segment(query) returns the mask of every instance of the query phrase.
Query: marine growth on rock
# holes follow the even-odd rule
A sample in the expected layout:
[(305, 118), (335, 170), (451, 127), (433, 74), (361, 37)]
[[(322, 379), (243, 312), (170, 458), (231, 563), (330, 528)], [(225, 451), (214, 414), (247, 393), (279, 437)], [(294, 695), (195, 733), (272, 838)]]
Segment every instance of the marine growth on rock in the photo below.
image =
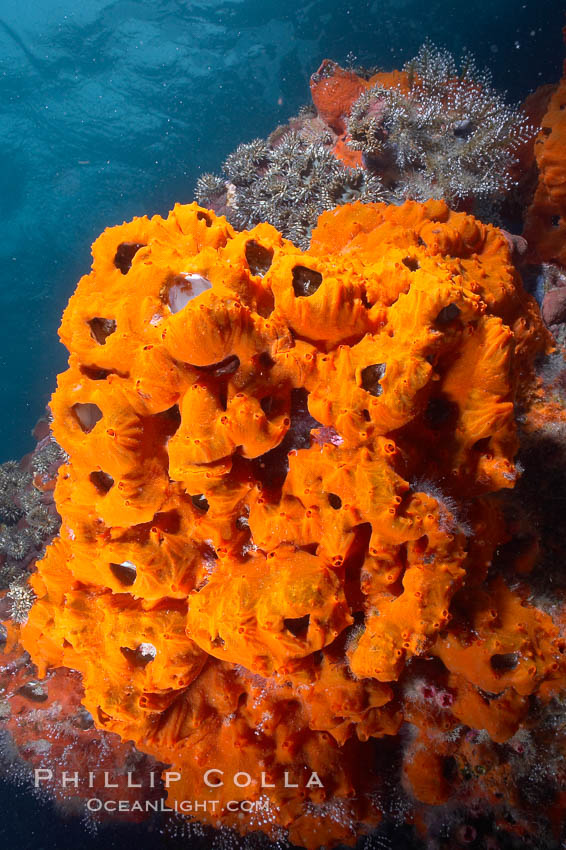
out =
[(200, 204), (226, 216), (234, 227), (242, 229), (267, 221), (304, 249), (319, 215), (324, 211), (355, 200), (369, 202), (385, 200), (399, 204), (407, 200), (444, 199), (449, 205), (475, 211), (481, 218), (500, 223), (499, 212), (504, 195), (517, 183), (519, 157), (536, 132), (524, 114), (493, 87), (489, 70), (479, 71), (471, 55), (465, 54), (459, 65), (450, 52), (427, 42), (399, 72), (344, 69), (327, 59), (310, 78), (314, 112), (305, 109), (265, 140), (259, 139), (240, 144), (223, 163), (224, 177), (204, 173), (197, 181), (195, 196)]
[(494, 89), (488, 71), (479, 72), (471, 55), (465, 55), (459, 65), (447, 50), (425, 43), (414, 59), (404, 65), (401, 76), (395, 85), (378, 82), (363, 91), (353, 105), (346, 125), (352, 148), (362, 151), (369, 167), (384, 176), (394, 195), (400, 199), (411, 198), (422, 201), (432, 198), (442, 198), (450, 204), (488, 199), (494, 202), (514, 184), (514, 168), (517, 163), (517, 151), (536, 133), (524, 114)]
[(51, 466), (56, 466), (61, 462), (62, 454), (60, 447), (52, 440), (48, 440), (33, 456), (29, 465), (24, 466), (16, 461), (8, 461), (0, 465), (0, 592), (13, 584), (14, 580), (18, 584), (27, 566), (38, 554), (43, 544), (51, 539), (59, 529), (59, 519), (52, 506), (47, 504), (42, 492), (40, 479), (43, 473)]
[(240, 229), (252, 227), (261, 222), (268, 222), (301, 247), (307, 247), (312, 229), (322, 212), (353, 200), (378, 201), (385, 197), (384, 188), (379, 178), (360, 168), (347, 168), (335, 158), (329, 150), (317, 141), (308, 142), (294, 131), (289, 131), (273, 144), (259, 139), (241, 145), (226, 159), (223, 168), (228, 180), (227, 185), (219, 178), (209, 174), (202, 175), (197, 182), (196, 195), (198, 202), (208, 207), (221, 208), (232, 225)]
[[(219, 799), (221, 810), (202, 812), (202, 819), (244, 832), (255, 829), (309, 848), (354, 841), (395, 805), (407, 815), (467, 793), (482, 751), (494, 790), (512, 782), (500, 769), (499, 753), (564, 686), (564, 642), (559, 625), (502, 572), (489, 571), (497, 550), (509, 539), (504, 513), (505, 495), (517, 483), (517, 412), (528, 408), (535, 387), (533, 362), (550, 344), (535, 303), (524, 291), (503, 233), (435, 200), (422, 204), (351, 203), (323, 213), (304, 251), (267, 223), (237, 233), (226, 219), (196, 204), (177, 205), (167, 218), (140, 218), (105, 231), (94, 244), (92, 272), (82, 278), (65, 312), (59, 335), (71, 354), (51, 402), (54, 436), (69, 456), (59, 473), (55, 496), (63, 527), (31, 580), (37, 598), (21, 636), (40, 673), (65, 665), (82, 673), (84, 705), (96, 723), (181, 773), (167, 799)], [(262, 800), (261, 815), (227, 809), (227, 800)], [(203, 779), (209, 765), (223, 769), (227, 784), (211, 789)], [(242, 788), (227, 780), (241, 771), (251, 780)]]

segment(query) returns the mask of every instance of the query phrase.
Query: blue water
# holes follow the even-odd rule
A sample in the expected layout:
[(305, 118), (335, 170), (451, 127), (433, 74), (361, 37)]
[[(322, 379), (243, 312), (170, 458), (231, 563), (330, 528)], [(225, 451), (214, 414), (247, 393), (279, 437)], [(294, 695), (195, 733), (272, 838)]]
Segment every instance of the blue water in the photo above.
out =
[[(0, 241), (2, 340), (0, 347), (2, 406), (0, 461), (23, 454), (33, 446), (30, 431), (48, 401), (57, 373), (65, 367), (66, 353), (55, 337), (61, 313), (80, 275), (89, 271), (91, 242), (102, 229), (138, 214), (166, 213), (176, 201), (191, 202), (195, 180), (202, 171), (218, 170), (223, 158), (241, 142), (267, 134), (309, 100), (308, 78), (326, 56), (343, 63), (351, 52), (361, 64), (398, 67), (415, 53), (426, 36), (458, 53), (466, 46), (493, 71), (495, 84), (517, 101), (541, 83), (557, 81), (562, 70), (564, 7), (558, 0), (478, 0), (465, 4), (440, 0), (229, 0), (0, 0), (0, 205), (2, 236)], [(53, 850), (74, 846), (101, 849), (126, 845), (127, 835), (89, 837), (80, 826), (59, 824), (51, 809), (40, 808), (31, 797), (4, 784), (0, 785), (0, 836), (8, 847)], [(153, 845), (134, 830), (140, 849)]]
[(0, 366), (3, 407), (0, 460), (21, 455), (32, 446), (30, 430), (43, 409), (67, 356), (55, 337), (60, 315), (80, 275), (89, 271), (91, 242), (103, 228), (142, 213), (166, 213), (175, 201), (189, 202), (198, 173), (215, 169), (239, 142), (267, 134), (308, 100), (308, 78), (325, 56), (341, 61), (352, 51), (360, 63), (397, 67), (415, 53), (425, 36), (458, 52), (466, 45), (493, 70), (495, 82), (517, 100), (541, 82), (558, 80), (562, 56), (561, 29), (565, 13), (559, 0), (493, 0), (463, 4), (438, 0), (325, 0), (198, 0), (0, 0), (0, 209), (3, 233), (0, 243), (2, 336)]

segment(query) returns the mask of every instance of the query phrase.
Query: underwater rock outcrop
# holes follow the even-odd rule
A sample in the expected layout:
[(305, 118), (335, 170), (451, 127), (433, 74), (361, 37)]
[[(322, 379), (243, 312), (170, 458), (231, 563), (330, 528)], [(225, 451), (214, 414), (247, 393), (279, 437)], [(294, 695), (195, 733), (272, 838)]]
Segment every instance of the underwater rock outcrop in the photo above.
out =
[(307, 248), (312, 229), (321, 213), (338, 205), (357, 200), (366, 202), (384, 200), (385, 190), (379, 178), (360, 168), (345, 168), (318, 139), (308, 141), (292, 130), (268, 142), (259, 139), (240, 145), (225, 161), (223, 169), (228, 179), (227, 183), (211, 174), (202, 175), (197, 182), (196, 196), (199, 203), (225, 214), (232, 225), (239, 229), (249, 228), (265, 220), (300, 247)]
[[(20, 462), (8, 461), (0, 465), (0, 592), (8, 590), (8, 598), (12, 603), (12, 615), (23, 623), (34, 598), (26, 582), (32, 564), (59, 529), (60, 522), (55, 508), (52, 492), (57, 469), (65, 455), (49, 434), (47, 423), (42, 420), (36, 427), (38, 442), (34, 451)], [(41, 430), (48, 432), (39, 437)]]
[[(99, 728), (113, 732), (180, 773), (167, 799), (219, 799), (221, 809), (198, 816), (243, 832), (256, 829), (310, 848), (350, 841), (377, 824), (394, 803), (408, 815), (421, 805), (440, 805), (452, 793), (466, 797), (470, 733), (476, 731), (495, 763), (500, 752), (565, 685), (562, 621), (533, 605), (511, 575), (490, 569), (500, 547), (510, 539), (504, 511), (505, 495), (517, 483), (517, 411), (526, 411), (537, 394), (532, 362), (549, 348), (549, 336), (512, 263), (509, 242), (501, 232), (439, 202), (409, 203), (398, 206), (354, 203), (323, 213), (304, 252), (266, 223), (238, 234), (225, 219), (195, 204), (175, 207), (168, 217), (140, 218), (105, 231), (94, 244), (92, 273), (82, 278), (64, 314), (60, 334), (71, 355), (52, 400), (53, 435), (69, 456), (59, 473), (55, 496), (63, 526), (31, 580), (37, 598), (21, 636), (41, 675), (61, 665), (81, 672), (85, 706)], [(226, 801), (260, 800), (263, 808), (248, 815), (226, 808)], [(210, 788), (203, 777), (208, 766), (223, 770), (224, 786)], [(492, 789), (512, 781), (494, 770)], [(250, 776), (243, 787), (231, 780), (235, 774)]]
[[(195, 193), (198, 203), (226, 215), (233, 226), (240, 229), (265, 221), (305, 249), (319, 214), (335, 206), (354, 201), (386, 201), (399, 204), (408, 199), (423, 201), (435, 198), (499, 223), (501, 202), (523, 175), (536, 131), (522, 111), (509, 103), (493, 88), (488, 70), (479, 72), (472, 57), (466, 54), (459, 66), (452, 54), (427, 42), (400, 71), (378, 72), (342, 68), (336, 63), (326, 59), (311, 77), (310, 87), (315, 113), (304, 110), (284, 127), (277, 128), (267, 141), (259, 139), (240, 145), (224, 162), (225, 179), (206, 173), (198, 179)], [(538, 114), (533, 102), (532, 114)]]
[(397, 201), (409, 198), (422, 201), (432, 198), (441, 198), (452, 204), (494, 203), (515, 184), (514, 170), (518, 162), (517, 154), (535, 132), (519, 109), (506, 103), (505, 99), (494, 89), (488, 71), (478, 71), (471, 56), (465, 56), (459, 66), (448, 51), (426, 42), (413, 60), (406, 63), (397, 79), (375, 79), (352, 104), (346, 123), (350, 147), (362, 151), (367, 167), (381, 175)]

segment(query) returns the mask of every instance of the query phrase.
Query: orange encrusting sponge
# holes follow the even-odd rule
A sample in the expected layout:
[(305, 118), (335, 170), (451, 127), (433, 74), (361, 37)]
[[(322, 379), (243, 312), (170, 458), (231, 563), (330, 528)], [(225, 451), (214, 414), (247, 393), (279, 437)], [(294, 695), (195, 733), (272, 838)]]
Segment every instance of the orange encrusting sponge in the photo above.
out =
[[(202, 813), (202, 819), (275, 835), (283, 825), (293, 841), (311, 848), (351, 840), (381, 819), (375, 793), (381, 780), (372, 770), (371, 738), (396, 735), (404, 718), (428, 732), (436, 721), (405, 699), (409, 659), (443, 667), (454, 697), (449, 723), (479, 723), (501, 741), (517, 730), (529, 693), (564, 676), (551, 617), (524, 603), (502, 583), (485, 585), (490, 560), (507, 533), (495, 493), (515, 485), (517, 438), (513, 404), (529, 400), (534, 356), (549, 344), (534, 302), (524, 291), (511, 261), (507, 241), (498, 230), (434, 201), (421, 205), (351, 204), (323, 214), (304, 253), (266, 223), (239, 234), (223, 219), (195, 205), (176, 206), (167, 218), (143, 218), (106, 230), (93, 246), (93, 271), (81, 279), (64, 315), (60, 334), (71, 355), (52, 400), (54, 436), (70, 457), (60, 471), (55, 496), (63, 527), (31, 580), (38, 599), (23, 630), (23, 642), (41, 671), (62, 664), (82, 672), (86, 705), (96, 722), (181, 772), (183, 779), (169, 788), (169, 799), (267, 800), (261, 817), (226, 810)], [(406, 775), (420, 799), (430, 799), (430, 783), (417, 781), (427, 757), (408, 753)], [(469, 623), (451, 615), (453, 598), (468, 592), (473, 600)], [(514, 671), (499, 673), (489, 659), (514, 652), (521, 659)], [(224, 769), (226, 785), (211, 790), (202, 779), (208, 767)], [(227, 779), (239, 770), (251, 773), (250, 786), (234, 787)], [(503, 697), (486, 708), (479, 692), (498, 688)], [(331, 799), (343, 806), (340, 821), (324, 816)], [(285, 772), (300, 788), (284, 786)], [(315, 770), (322, 786), (306, 781)]]
[[(529, 254), (532, 262), (554, 262), (566, 267), (566, 62), (565, 63), (562, 78), (552, 94), (541, 122), (541, 129), (534, 142), (534, 152), (538, 168), (538, 181), (532, 202), (527, 211), (524, 234), (529, 244)], [(563, 32), (566, 42), (566, 27)]]

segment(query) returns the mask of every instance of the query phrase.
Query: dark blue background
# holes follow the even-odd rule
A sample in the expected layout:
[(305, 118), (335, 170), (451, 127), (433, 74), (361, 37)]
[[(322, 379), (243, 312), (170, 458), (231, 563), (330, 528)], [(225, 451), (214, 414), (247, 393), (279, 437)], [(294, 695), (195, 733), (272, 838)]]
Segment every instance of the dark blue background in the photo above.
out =
[[(91, 242), (102, 229), (138, 214), (166, 213), (175, 201), (190, 202), (199, 172), (218, 169), (224, 157), (242, 141), (267, 134), (309, 100), (308, 78), (325, 56), (343, 62), (351, 51), (362, 64), (398, 67), (415, 53), (426, 36), (458, 53), (466, 46), (493, 71), (495, 83), (517, 101), (542, 82), (556, 82), (561, 71), (564, 5), (556, 0), (477, 0), (473, 3), (413, 0), (239, 0), (187, 2), (177, 0), (0, 0), (0, 239), (2, 333), (0, 347), (2, 408), (0, 461), (20, 455), (32, 447), (30, 431), (49, 398), (57, 373), (65, 367), (66, 353), (55, 337), (61, 313), (80, 275), (89, 271)], [(63, 850), (68, 847), (99, 848), (125, 846), (128, 838), (140, 848), (163, 845), (162, 838), (141, 837), (137, 828), (91, 837), (78, 824), (66, 825), (24, 792), (1, 783), (0, 788), (0, 839), (20, 850)]]

